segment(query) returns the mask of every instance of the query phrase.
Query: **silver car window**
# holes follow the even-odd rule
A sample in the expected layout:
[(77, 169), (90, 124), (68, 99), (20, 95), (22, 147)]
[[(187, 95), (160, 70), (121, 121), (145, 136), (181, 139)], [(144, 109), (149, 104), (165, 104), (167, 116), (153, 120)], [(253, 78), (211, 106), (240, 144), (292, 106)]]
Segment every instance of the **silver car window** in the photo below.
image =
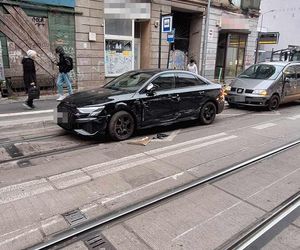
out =
[(253, 65), (247, 69), (238, 76), (240, 78), (258, 79), (262, 79), (266, 80), (268, 79), (272, 80), (276, 79), (278, 75), (279, 75), (283, 68), (283, 66), (279, 65), (259, 64), (255, 64), (257, 65)]

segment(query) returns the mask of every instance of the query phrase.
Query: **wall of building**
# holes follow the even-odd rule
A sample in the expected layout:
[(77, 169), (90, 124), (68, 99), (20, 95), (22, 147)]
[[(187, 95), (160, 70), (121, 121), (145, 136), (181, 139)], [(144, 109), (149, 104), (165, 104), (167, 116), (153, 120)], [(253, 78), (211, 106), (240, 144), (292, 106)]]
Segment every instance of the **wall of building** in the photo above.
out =
[[(91, 88), (97, 86), (103, 85), (105, 76), (104, 75), (104, 19), (103, 0), (85, 1), (87, 0), (76, 0), (76, 4), (75, 11), (78, 12), (75, 17), (76, 29), (75, 39), (76, 47), (77, 76), (78, 86), (78, 90)], [(89, 41), (89, 33), (96, 33), (96, 41)]]
[[(264, 32), (279, 32), (280, 34), (279, 43), (276, 45), (265, 45), (263, 49), (271, 51), (273, 47), (274, 50), (284, 49), (288, 47), (288, 45), (296, 45), (300, 46), (300, 35), (299, 31), (300, 15), (300, 0), (261, 0), (261, 13), (265, 13), (263, 17), (262, 30)], [(259, 30), (261, 25), (261, 16), (259, 22)], [(275, 10), (272, 12), (266, 13), (271, 10)]]
[[(155, 24), (159, 24), (160, 16), (160, 11), (162, 11), (162, 14), (167, 14), (171, 13), (171, 1), (161, 0), (154, 0), (156, 1), (152, 1), (151, 8), (151, 13), (150, 28), (151, 32), (150, 63), (150, 68), (156, 68), (158, 67), (159, 35), (159, 25)], [(161, 48), (161, 68), (167, 68), (168, 53), (169, 49), (169, 45), (167, 41), (167, 35), (166, 33), (162, 33)]]

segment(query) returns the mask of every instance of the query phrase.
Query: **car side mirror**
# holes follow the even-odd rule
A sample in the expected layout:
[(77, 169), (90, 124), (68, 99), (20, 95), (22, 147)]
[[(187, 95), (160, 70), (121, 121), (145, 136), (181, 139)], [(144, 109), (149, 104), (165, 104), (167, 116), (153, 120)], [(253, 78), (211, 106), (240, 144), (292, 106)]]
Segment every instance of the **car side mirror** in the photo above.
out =
[(146, 94), (149, 96), (153, 96), (155, 93), (156, 88), (154, 84), (150, 83), (146, 88)]
[(290, 77), (285, 77), (284, 82), (286, 83), (290, 83), (291, 82)]

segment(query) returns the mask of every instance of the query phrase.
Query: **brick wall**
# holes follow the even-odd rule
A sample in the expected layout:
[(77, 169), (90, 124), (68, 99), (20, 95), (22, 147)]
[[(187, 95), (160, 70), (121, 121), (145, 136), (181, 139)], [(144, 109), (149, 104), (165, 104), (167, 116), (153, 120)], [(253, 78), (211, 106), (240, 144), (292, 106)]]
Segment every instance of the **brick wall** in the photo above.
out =
[[(77, 76), (78, 86), (78, 90), (93, 88), (104, 84), (104, 26), (103, 28), (104, 21), (103, 17), (104, 13), (103, 6), (103, 0), (77, 0), (76, 3), (75, 11), (82, 13), (75, 16), (76, 28), (75, 34), (76, 48)], [(96, 42), (89, 42), (89, 32), (96, 33)]]

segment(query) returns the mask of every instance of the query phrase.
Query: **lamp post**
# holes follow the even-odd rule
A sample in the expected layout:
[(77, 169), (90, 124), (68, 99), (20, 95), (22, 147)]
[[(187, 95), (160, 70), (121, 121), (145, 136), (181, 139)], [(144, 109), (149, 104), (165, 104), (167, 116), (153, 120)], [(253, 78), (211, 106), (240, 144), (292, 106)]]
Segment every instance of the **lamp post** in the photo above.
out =
[(257, 63), (259, 52), (258, 53), (259, 47), (260, 36), (262, 32), (263, 18), (265, 14), (270, 13), (276, 11), (273, 9), (268, 11), (267, 11), (263, 13), (261, 13), (261, 18), (260, 29), (258, 33), (256, 44), (255, 62), (255, 64)]

